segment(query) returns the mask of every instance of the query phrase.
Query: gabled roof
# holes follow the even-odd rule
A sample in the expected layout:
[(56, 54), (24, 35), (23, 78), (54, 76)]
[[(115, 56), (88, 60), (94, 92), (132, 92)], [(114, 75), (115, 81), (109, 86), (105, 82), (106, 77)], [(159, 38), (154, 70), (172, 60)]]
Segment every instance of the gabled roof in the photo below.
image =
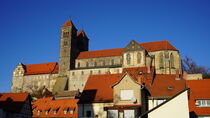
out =
[[(149, 91), (150, 97), (155, 97), (159, 98), (170, 97), (183, 90), (185, 86), (185, 83), (183, 79), (179, 77), (178, 78), (180, 79), (176, 80), (177, 76), (176, 74), (154, 74), (154, 72), (155, 68), (153, 67), (150, 68), (150, 73), (148, 73), (148, 67), (138, 67), (134, 68), (125, 68), (123, 69), (123, 73), (127, 72), (135, 79), (140, 83), (144, 84), (145, 88)], [(142, 72), (142, 74), (139, 74), (139, 72)]]
[(20, 111), (26, 102), (26, 101), (29, 97), (29, 94), (27, 93), (0, 93), (0, 109), (4, 109), (4, 110), (16, 113), (20, 112)]
[(195, 113), (197, 115), (209, 115), (210, 113), (210, 107), (196, 107), (195, 103), (196, 101), (196, 99), (206, 99), (210, 100), (210, 79), (204, 79), (202, 80), (187, 80), (186, 83), (188, 88), (189, 86), (190, 90), (189, 105), (189, 109), (191, 113)]
[[(45, 99), (39, 99), (31, 104), (33, 104), (34, 105), (31, 107), (35, 108), (33, 110), (33, 117), (71, 117), (75, 118), (78, 117), (78, 107), (77, 105), (78, 99), (72, 99), (58, 100), (54, 100), (50, 98), (48, 99), (43, 98)], [(69, 109), (74, 110), (73, 114), (70, 114), (69, 110), (66, 114), (64, 114), (64, 110), (66, 110)], [(41, 112), (41, 113), (39, 116), (37, 113), (39, 109)], [(55, 115), (53, 110), (58, 110), (57, 113), (57, 115), (56, 113)], [(47, 114), (45, 114), (46, 109), (47, 110), (49, 110), (49, 113)]]
[(25, 70), (25, 71), (24, 75), (28, 75), (39, 74), (47, 74), (54, 73), (58, 73), (58, 64), (55, 62), (51, 63), (47, 63), (35, 64), (27, 65), (23, 65)]
[(113, 85), (120, 80), (121, 74), (104, 74), (102, 75), (90, 75), (87, 81), (84, 89), (81, 95), (79, 103), (85, 103), (104, 102), (112, 102), (113, 100), (113, 92), (112, 85)]
[[(81, 52), (77, 58), (78, 59), (96, 58), (102, 57), (115, 56), (120, 56), (124, 50), (124, 48), (117, 48), (115, 49), (107, 49), (103, 50), (89, 51)], [(174, 46), (169, 43), (171, 42), (165, 41), (156, 41), (152, 42), (149, 42), (138, 44), (147, 51), (150, 52), (164, 50), (177, 50)]]

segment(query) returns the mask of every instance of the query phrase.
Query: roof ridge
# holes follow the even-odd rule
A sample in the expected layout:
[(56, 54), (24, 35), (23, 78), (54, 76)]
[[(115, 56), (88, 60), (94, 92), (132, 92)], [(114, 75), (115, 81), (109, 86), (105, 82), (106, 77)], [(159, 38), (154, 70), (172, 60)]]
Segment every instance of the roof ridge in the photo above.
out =
[[(53, 63), (57, 63), (58, 62), (38, 63), (38, 64), (29, 64), (24, 66), (28, 66), (28, 65), (39, 65), (39, 64), (53, 64)], [(24, 65), (24, 64), (23, 64)]]

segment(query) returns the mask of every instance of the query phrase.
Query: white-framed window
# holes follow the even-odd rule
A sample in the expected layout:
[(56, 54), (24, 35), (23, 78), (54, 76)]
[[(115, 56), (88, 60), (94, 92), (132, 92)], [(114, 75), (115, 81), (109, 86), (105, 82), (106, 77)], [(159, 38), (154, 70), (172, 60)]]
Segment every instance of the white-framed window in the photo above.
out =
[(41, 110), (38, 110), (37, 113), (37, 115), (40, 115), (41, 114)]
[(67, 109), (65, 109), (64, 112), (64, 114), (67, 114)]
[(118, 118), (118, 110), (109, 110), (107, 111), (108, 113), (108, 118)]
[(210, 107), (210, 99), (200, 99), (196, 100), (196, 103), (195, 103), (197, 107)]
[(131, 100), (132, 99), (134, 94), (133, 90), (120, 90), (120, 100)]
[(70, 114), (73, 114), (74, 110), (72, 109), (69, 110)]
[(46, 109), (45, 114), (49, 114), (49, 110), (47, 110)]

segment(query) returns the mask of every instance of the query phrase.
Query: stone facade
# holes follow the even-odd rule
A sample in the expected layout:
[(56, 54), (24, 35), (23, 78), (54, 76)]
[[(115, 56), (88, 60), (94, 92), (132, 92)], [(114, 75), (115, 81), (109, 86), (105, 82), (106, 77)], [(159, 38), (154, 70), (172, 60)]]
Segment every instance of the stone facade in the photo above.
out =
[(140, 44), (135, 41), (131, 41), (125, 48), (94, 51), (88, 51), (88, 42), (89, 40), (83, 30), (77, 33), (77, 30), (73, 24), (69, 19), (61, 28), (60, 52), (59, 65), (59, 72), (53, 74), (49, 73), (29, 75), (24, 75), (24, 68), (18, 65), (14, 71), (13, 76), (13, 81), (12, 90), (13, 92), (15, 87), (23, 88), (29, 84), (43, 85), (48, 86), (49, 90), (53, 90), (53, 84), (55, 84), (56, 79), (52, 79), (58, 76), (61, 78), (63, 77), (68, 78), (68, 90), (78, 90), (83, 91), (84, 86), (90, 74), (121, 73), (123, 68), (141, 67), (150, 66), (154, 66), (156, 74), (175, 74), (177, 73), (182, 74), (181, 58), (178, 50), (175, 48), (167, 41), (151, 42)]

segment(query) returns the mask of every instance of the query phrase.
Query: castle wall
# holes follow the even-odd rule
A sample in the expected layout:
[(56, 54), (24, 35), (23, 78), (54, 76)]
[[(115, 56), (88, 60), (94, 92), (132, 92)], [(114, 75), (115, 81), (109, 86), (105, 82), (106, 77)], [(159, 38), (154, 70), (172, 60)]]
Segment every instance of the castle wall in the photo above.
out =
[(30, 90), (35, 89), (37, 89), (42, 87), (44, 86), (49, 89), (48, 90), (52, 91), (54, 85), (56, 80), (54, 78), (58, 76), (58, 74), (40, 74), (36, 75), (28, 75), (16, 77), (14, 75), (12, 85), (12, 90), (10, 91), (15, 92), (21, 91), (23, 92), (27, 91), (28, 92), (33, 92)]
[(109, 73), (111, 74), (122, 73), (122, 68), (120, 67), (118, 68), (95, 68), (75, 70), (72, 70), (68, 72), (69, 80), (69, 90), (76, 90), (80, 89), (78, 90), (83, 91), (84, 87), (89, 76), (90, 75), (102, 74)]

